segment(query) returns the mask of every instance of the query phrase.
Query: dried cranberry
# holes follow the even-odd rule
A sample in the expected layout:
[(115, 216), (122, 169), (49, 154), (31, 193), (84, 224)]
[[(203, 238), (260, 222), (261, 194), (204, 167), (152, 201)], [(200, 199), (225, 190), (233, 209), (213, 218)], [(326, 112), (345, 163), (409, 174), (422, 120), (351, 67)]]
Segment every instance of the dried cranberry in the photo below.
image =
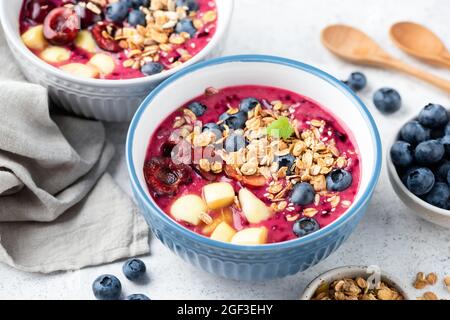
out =
[(29, 20), (38, 24), (41, 24), (44, 20), (48, 13), (56, 7), (55, 4), (46, 0), (27, 0), (24, 5), (24, 12), (25, 18)]
[(80, 20), (78, 16), (74, 10), (69, 8), (63, 7), (52, 9), (47, 16), (44, 21), (44, 36), (51, 44), (56, 45), (63, 45), (70, 44), (76, 37), (80, 28)]
[(175, 195), (178, 190), (179, 185), (188, 184), (192, 181), (192, 170), (188, 165), (182, 164), (176, 164), (168, 158), (158, 157), (153, 157), (144, 164), (144, 176), (148, 186), (156, 195), (160, 196), (165, 195), (170, 196)]
[(122, 50), (122, 49), (119, 45), (118, 41), (115, 40), (111, 37), (104, 37), (103, 35), (103, 31), (107, 31), (108, 29), (112, 30), (116, 30), (117, 27), (112, 23), (98, 22), (92, 29), (92, 34), (98, 46), (102, 49), (111, 52), (118, 52)]
[(80, 19), (81, 27), (84, 29), (86, 29), (92, 25), (102, 20), (102, 18), (101, 14), (96, 14), (92, 11), (86, 8), (86, 6), (78, 5), (76, 7), (75, 5), (75, 10), (77, 13)]

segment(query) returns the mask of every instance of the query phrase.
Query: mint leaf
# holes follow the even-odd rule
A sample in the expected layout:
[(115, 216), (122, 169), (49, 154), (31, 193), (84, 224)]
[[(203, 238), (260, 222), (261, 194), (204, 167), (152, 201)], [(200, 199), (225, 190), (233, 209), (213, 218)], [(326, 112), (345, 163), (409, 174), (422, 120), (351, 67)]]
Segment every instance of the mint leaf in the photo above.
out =
[(267, 128), (267, 134), (275, 138), (287, 139), (288, 138), (294, 133), (294, 130), (290, 123), (288, 118), (286, 117), (281, 117), (271, 123)]

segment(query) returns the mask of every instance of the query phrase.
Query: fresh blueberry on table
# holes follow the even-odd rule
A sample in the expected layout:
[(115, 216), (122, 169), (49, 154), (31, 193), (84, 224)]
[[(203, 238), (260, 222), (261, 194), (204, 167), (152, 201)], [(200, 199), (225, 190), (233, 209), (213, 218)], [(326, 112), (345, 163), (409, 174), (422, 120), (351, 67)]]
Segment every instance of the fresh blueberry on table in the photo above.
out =
[(343, 82), (350, 87), (353, 91), (357, 92), (365, 88), (367, 84), (367, 80), (365, 75), (363, 73), (359, 72), (352, 72), (347, 80)]
[(145, 16), (143, 12), (139, 10), (132, 10), (128, 15), (128, 23), (133, 26), (142, 25), (142, 26), (146, 26), (146, 20)]
[(429, 140), (421, 143), (416, 147), (414, 155), (417, 162), (422, 165), (430, 165), (438, 163), (442, 160), (445, 153), (444, 147), (442, 143), (436, 140)]
[(274, 162), (278, 163), (278, 168), (287, 167), (287, 174), (290, 175), (292, 174), (292, 169), (295, 164), (296, 158), (291, 154), (286, 154), (288, 155), (279, 156), (275, 157)]
[(227, 152), (236, 152), (245, 147), (246, 145), (246, 141), (244, 136), (236, 134), (232, 133), (234, 134), (229, 135), (225, 140), (225, 145), (224, 147)]
[(183, 18), (185, 19), (182, 19), (176, 24), (175, 29), (176, 33), (180, 33), (185, 32), (189, 34), (191, 38), (194, 37), (194, 36), (197, 31), (193, 24), (192, 20), (187, 18)]
[(146, 267), (144, 262), (139, 259), (133, 258), (128, 260), (123, 264), (122, 270), (127, 279), (132, 280), (137, 280), (141, 278), (145, 275), (146, 271)]
[(144, 75), (149, 76), (162, 72), (164, 68), (162, 64), (157, 62), (148, 62), (141, 67), (141, 71)]
[(315, 219), (307, 217), (305, 217), (296, 221), (293, 226), (293, 231), (296, 236), (300, 238), (301, 237), (308, 235), (319, 230), (320, 229), (320, 225), (319, 224)]
[(426, 127), (433, 128), (437, 128), (442, 127), (446, 125), (448, 121), (448, 117), (446, 109), (442, 106), (438, 104), (432, 104), (430, 103), (422, 109), (418, 117), (419, 123)]
[(238, 111), (240, 112), (238, 112), (234, 114), (225, 113), (223, 114), (219, 117), (219, 121), (223, 121), (223, 125), (224, 123), (230, 129), (234, 130), (243, 129), (248, 118), (248, 116), (246, 112)]
[(222, 132), (218, 124), (214, 123), (207, 123), (203, 126), (202, 131), (202, 132), (209, 131), (213, 132), (215, 135), (217, 140), (221, 138), (222, 138)]
[(408, 171), (406, 175), (406, 186), (410, 191), (416, 195), (421, 196), (426, 194), (431, 191), (435, 183), (435, 178), (433, 173), (430, 169), (422, 167), (417, 168), (413, 168)]
[(256, 106), (261, 103), (256, 99), (251, 97), (240, 100), (239, 108), (241, 111), (248, 112), (256, 107)]
[(373, 97), (373, 101), (377, 109), (384, 113), (390, 114), (395, 112), (400, 109), (402, 100), (400, 95), (395, 89), (389, 88), (381, 88), (375, 92)]
[(291, 202), (297, 205), (308, 205), (313, 203), (315, 198), (315, 191), (312, 185), (308, 183), (304, 182), (300, 183), (298, 183), (294, 186), (290, 199)]
[(199, 6), (196, 0), (177, 0), (176, 3), (177, 6), (186, 7), (187, 7), (189, 11), (197, 11), (199, 8)]
[(352, 177), (351, 173), (346, 170), (342, 169), (335, 169), (329, 173), (326, 178), (327, 190), (332, 191), (338, 191), (338, 192), (346, 190), (352, 183)]
[(122, 289), (121, 284), (118, 278), (112, 275), (106, 274), (98, 277), (93, 283), (92, 287), (94, 295), (97, 299), (102, 300), (116, 300), (120, 298), (121, 290)]
[(430, 139), (430, 131), (429, 129), (422, 126), (419, 122), (414, 120), (407, 123), (403, 126), (400, 132), (401, 139), (413, 145), (416, 145), (420, 143)]
[(402, 141), (398, 141), (394, 143), (394, 144), (391, 148), (390, 152), (391, 158), (394, 164), (398, 166), (405, 167), (406, 167), (410, 166), (413, 162), (414, 161), (413, 150), (411, 146), (408, 142)]
[(446, 210), (450, 209), (450, 189), (448, 184), (447, 183), (437, 182), (428, 194), (426, 195), (425, 200), (432, 205)]
[(444, 146), (445, 152), (447, 156), (450, 156), (450, 135), (446, 135), (439, 140), (442, 145)]
[(149, 297), (143, 294), (130, 294), (132, 295), (128, 295), (125, 300), (152, 300)]
[(128, 14), (129, 7), (126, 1), (120, 1), (113, 3), (109, 4), (106, 10), (105, 14), (107, 19), (114, 22), (120, 22), (124, 21)]
[(189, 104), (188, 109), (194, 113), (196, 117), (200, 117), (206, 112), (207, 108), (204, 104), (197, 102), (193, 102)]

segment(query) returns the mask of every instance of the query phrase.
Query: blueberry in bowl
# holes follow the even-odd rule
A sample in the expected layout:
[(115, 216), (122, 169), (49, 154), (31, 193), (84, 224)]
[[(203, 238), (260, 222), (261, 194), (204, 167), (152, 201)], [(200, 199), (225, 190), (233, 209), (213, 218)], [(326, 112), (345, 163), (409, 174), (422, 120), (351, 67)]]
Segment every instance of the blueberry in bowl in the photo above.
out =
[(450, 155), (448, 151), (450, 139), (448, 131), (450, 121), (449, 112), (443, 105), (431, 103), (424, 107), (415, 118), (403, 125), (390, 148), (387, 159), (387, 164), (390, 180), (399, 198), (410, 208), (412, 213), (438, 225), (450, 228), (450, 201), (449, 184), (447, 178), (450, 173)]

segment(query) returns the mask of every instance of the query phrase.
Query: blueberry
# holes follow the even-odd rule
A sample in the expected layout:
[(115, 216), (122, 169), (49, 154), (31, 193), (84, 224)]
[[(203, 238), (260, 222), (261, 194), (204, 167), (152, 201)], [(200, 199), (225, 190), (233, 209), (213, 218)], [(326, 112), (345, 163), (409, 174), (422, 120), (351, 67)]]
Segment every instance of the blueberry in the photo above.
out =
[(218, 125), (215, 123), (208, 123), (204, 125), (202, 129), (203, 133), (205, 131), (210, 131), (214, 133), (216, 137), (216, 140), (222, 138), (222, 132), (220, 129), (219, 125)]
[(132, 280), (136, 280), (141, 278), (145, 275), (146, 271), (146, 267), (143, 261), (139, 259), (133, 258), (128, 260), (123, 264), (122, 270), (127, 279)]
[(149, 297), (143, 294), (132, 294), (128, 296), (127, 296), (125, 300), (152, 300)]
[(450, 135), (450, 122), (446, 125), (445, 130), (445, 135)]
[(256, 99), (251, 97), (247, 98), (246, 98), (240, 101), (239, 108), (241, 111), (248, 112), (256, 107), (256, 106), (261, 103)]
[(292, 169), (295, 164), (296, 158), (291, 154), (286, 154), (288, 155), (279, 156), (275, 157), (274, 161), (278, 163), (278, 167), (280, 168), (283, 167), (287, 167), (287, 174), (290, 175), (292, 174)]
[(450, 171), (450, 161), (447, 160), (445, 161), (439, 165), (435, 171), (435, 176), (436, 180), (440, 182), (444, 182), (447, 180), (447, 176)]
[(405, 167), (410, 166), (413, 162), (414, 158), (413, 157), (413, 151), (411, 146), (409, 143), (402, 141), (398, 141), (394, 143), (394, 144), (391, 148), (390, 152), (391, 158), (393, 163), (398, 166)]
[(177, 0), (176, 2), (176, 6), (181, 7), (187, 7), (189, 11), (197, 11), (199, 8), (199, 6), (196, 0)]
[(410, 143), (412, 145), (416, 145), (420, 143), (430, 139), (430, 131), (429, 129), (424, 127), (417, 121), (410, 121), (403, 126), (400, 132), (400, 135), (402, 139), (403, 140)]
[(314, 188), (311, 184), (304, 182), (300, 183), (298, 183), (295, 185), (291, 195), (290, 200), (293, 203), (297, 205), (308, 205), (314, 202), (315, 194)]
[(450, 187), (450, 169), (447, 175), (447, 183)]
[(442, 144), (444, 146), (445, 152), (447, 156), (450, 156), (450, 135), (447, 135), (445, 136), (439, 140)]
[(421, 143), (416, 147), (415, 152), (415, 158), (418, 163), (422, 165), (429, 165), (437, 163), (442, 160), (444, 155), (445, 151), (444, 147), (442, 143), (436, 140), (429, 140)]
[(232, 133), (234, 134), (229, 135), (225, 140), (225, 145), (224, 147), (227, 152), (234, 152), (238, 151), (246, 146), (246, 141), (244, 136), (236, 134)]
[(367, 80), (364, 74), (360, 72), (352, 72), (348, 80), (343, 82), (347, 85), (354, 91), (356, 92), (361, 90), (364, 89), (367, 84)]
[(133, 26), (142, 25), (142, 26), (146, 26), (146, 20), (145, 16), (143, 12), (139, 10), (132, 10), (128, 15), (128, 23)]
[(146, 7), (149, 7), (150, 3), (150, 0), (127, 0), (128, 5), (131, 7), (135, 8), (136, 9), (140, 9), (138, 8), (142, 6)]
[(197, 31), (193, 24), (191, 19), (185, 18), (183, 19), (182, 19), (176, 24), (175, 29), (176, 33), (180, 33), (185, 32), (189, 34), (192, 39), (195, 35), (195, 34)]
[(301, 237), (308, 235), (319, 230), (320, 226), (316, 220), (312, 218), (306, 217), (305, 217), (296, 221), (293, 226), (293, 231), (296, 236), (300, 238)]
[(434, 185), (434, 186), (431, 190), (426, 196), (425, 198), (426, 202), (427, 202), (432, 205), (446, 210), (450, 209), (450, 189), (448, 184), (439, 182)]
[(448, 121), (448, 117), (446, 109), (442, 106), (437, 104), (432, 104), (430, 103), (422, 109), (418, 117), (418, 120), (423, 126), (431, 128), (436, 128), (443, 127)]
[(126, 1), (121, 1), (113, 3), (112, 3), (107, 7), (106, 12), (105, 14), (107, 19), (116, 22), (121, 22), (127, 17), (128, 11), (128, 5)]
[(197, 102), (193, 102), (189, 104), (188, 109), (192, 111), (195, 115), (196, 117), (200, 117), (201, 116), (206, 112), (207, 108), (204, 104)]
[(373, 97), (373, 101), (378, 110), (384, 113), (393, 113), (400, 109), (401, 105), (401, 97), (399, 93), (395, 89), (389, 88), (383, 88), (376, 91)]
[(422, 167), (418, 167), (420, 168), (415, 168), (408, 171), (406, 175), (406, 187), (413, 193), (420, 196), (424, 195), (430, 191), (434, 187), (435, 179), (434, 175), (430, 169)]
[(347, 189), (352, 183), (352, 177), (351, 173), (343, 169), (335, 169), (329, 173), (326, 178), (327, 190), (332, 191), (343, 191)]
[(141, 67), (141, 71), (144, 75), (149, 76), (162, 72), (164, 68), (162, 64), (157, 62), (148, 62)]
[(100, 300), (116, 300), (120, 298), (121, 290), (121, 284), (118, 278), (112, 275), (107, 274), (99, 276), (93, 283), (92, 286), (93, 292), (96, 298)]
[(236, 113), (231, 115), (232, 114), (225, 113), (220, 116), (219, 119), (221, 121), (231, 129), (234, 130), (243, 129), (245, 126), (245, 122), (247, 121), (248, 117), (247, 113), (241, 111)]

